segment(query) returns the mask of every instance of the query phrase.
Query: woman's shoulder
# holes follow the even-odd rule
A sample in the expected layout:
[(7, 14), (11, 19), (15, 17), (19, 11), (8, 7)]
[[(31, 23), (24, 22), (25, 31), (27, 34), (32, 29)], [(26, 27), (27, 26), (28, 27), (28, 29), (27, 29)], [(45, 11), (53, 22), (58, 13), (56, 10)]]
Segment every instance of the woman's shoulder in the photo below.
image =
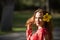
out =
[(48, 30), (47, 28), (41, 28), (40, 31), (45, 32), (49, 31)]
[(42, 29), (38, 29), (37, 32), (38, 34), (43, 33), (43, 34), (47, 34), (48, 32), (46, 28), (40, 28)]

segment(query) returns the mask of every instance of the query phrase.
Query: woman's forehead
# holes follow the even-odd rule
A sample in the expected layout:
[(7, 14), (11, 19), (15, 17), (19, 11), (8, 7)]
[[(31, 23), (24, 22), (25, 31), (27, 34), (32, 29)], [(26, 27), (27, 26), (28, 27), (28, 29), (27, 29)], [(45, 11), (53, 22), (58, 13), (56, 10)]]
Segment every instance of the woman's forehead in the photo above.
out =
[(40, 13), (38, 11), (36, 14), (36, 17), (40, 17)]

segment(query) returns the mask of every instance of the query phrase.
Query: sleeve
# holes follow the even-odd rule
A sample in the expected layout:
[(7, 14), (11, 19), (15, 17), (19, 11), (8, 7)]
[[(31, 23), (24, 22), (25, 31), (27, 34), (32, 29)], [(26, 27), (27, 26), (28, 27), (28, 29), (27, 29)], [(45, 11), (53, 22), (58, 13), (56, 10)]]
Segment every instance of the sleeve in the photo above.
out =
[(28, 25), (26, 30), (26, 34), (27, 40), (30, 40), (30, 38), (32, 35), (32, 27)]

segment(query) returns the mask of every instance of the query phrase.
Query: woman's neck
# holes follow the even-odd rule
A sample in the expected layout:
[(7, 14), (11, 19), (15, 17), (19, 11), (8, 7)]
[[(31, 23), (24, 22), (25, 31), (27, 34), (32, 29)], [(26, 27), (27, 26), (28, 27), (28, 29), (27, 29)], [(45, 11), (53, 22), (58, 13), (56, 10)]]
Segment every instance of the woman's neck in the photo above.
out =
[(38, 26), (38, 29), (43, 28), (43, 26)]
[(39, 29), (43, 27), (38, 27), (38, 29)]

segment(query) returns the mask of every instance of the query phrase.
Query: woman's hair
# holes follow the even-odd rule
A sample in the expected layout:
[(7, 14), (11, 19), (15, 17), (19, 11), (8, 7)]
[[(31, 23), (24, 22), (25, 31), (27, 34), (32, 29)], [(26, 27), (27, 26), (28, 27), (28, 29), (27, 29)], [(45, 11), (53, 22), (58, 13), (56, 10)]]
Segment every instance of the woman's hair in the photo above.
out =
[[(27, 20), (26, 25), (26, 26), (29, 25), (35, 24), (34, 20), (35, 22), (35, 14), (38, 12), (42, 11), (44, 16), (46, 13), (49, 13), (47, 12), (41, 8), (40, 8), (35, 11), (33, 16)], [(51, 22), (44, 22), (44, 25), (46, 29), (47, 27), (48, 31), (52, 31), (52, 23), (51, 25), (52, 21), (51, 23), (52, 20), (49, 21)]]
[(32, 17), (28, 19), (25, 26), (30, 25), (32, 25), (34, 22), (34, 14)]

